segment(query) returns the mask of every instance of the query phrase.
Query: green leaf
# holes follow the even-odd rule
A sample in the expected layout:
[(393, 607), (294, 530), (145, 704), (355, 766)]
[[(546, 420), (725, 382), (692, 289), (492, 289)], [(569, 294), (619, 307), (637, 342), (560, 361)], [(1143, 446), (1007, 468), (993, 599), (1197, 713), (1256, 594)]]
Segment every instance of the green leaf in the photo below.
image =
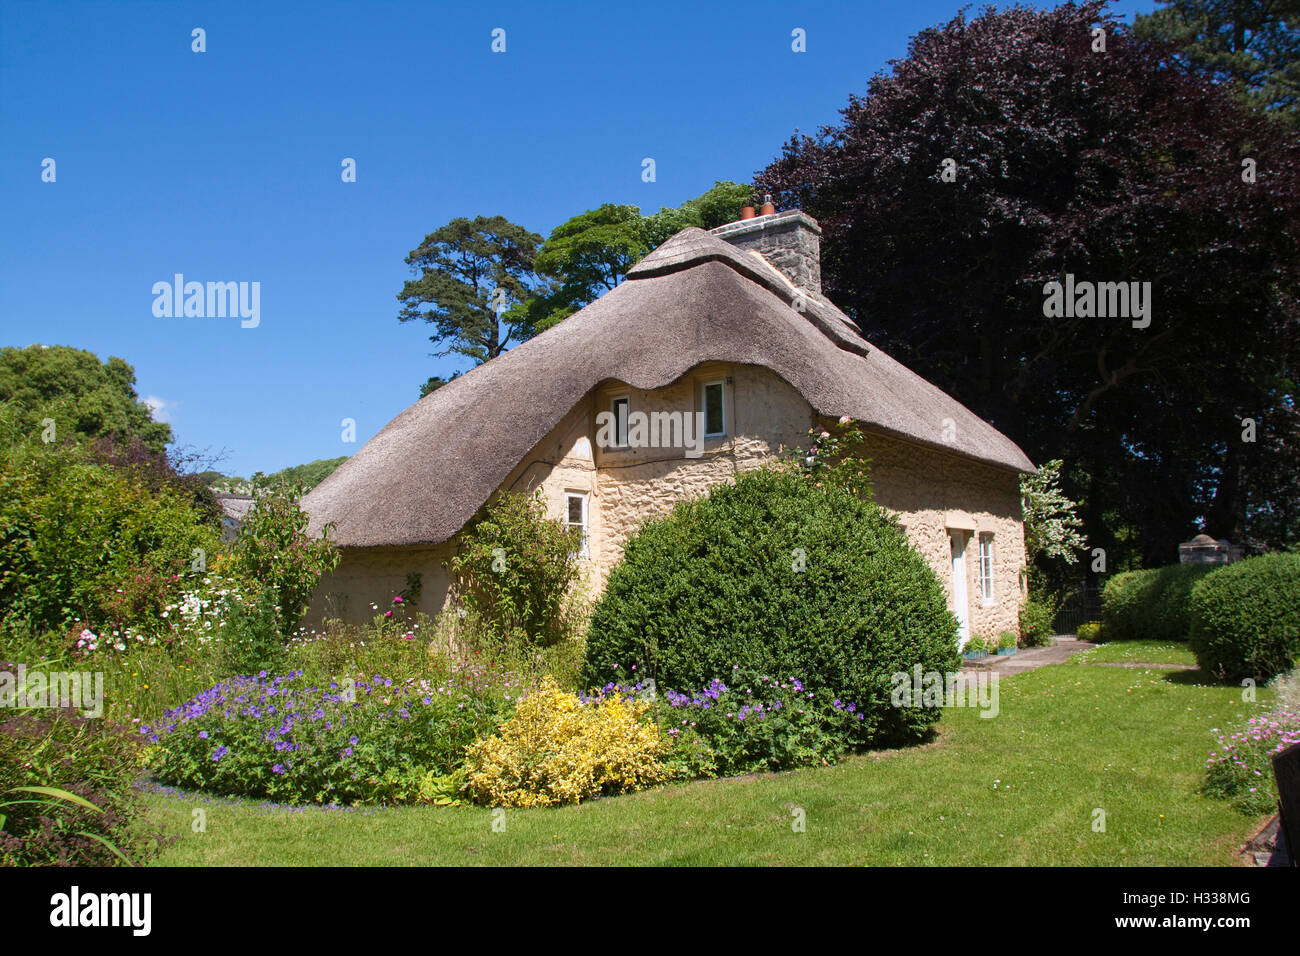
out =
[(27, 792), (40, 794), (62, 800), (88, 809), (102, 814), (103, 810), (81, 797), (60, 788), (37, 786), (16, 788), (9, 792)]

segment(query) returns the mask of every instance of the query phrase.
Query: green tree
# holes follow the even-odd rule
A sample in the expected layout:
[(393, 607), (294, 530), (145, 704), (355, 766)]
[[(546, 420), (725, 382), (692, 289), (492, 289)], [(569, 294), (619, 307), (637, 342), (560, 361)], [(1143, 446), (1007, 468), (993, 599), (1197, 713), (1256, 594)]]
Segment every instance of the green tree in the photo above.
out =
[(417, 278), (407, 281), (397, 297), (402, 304), (399, 321), (425, 321), (435, 328), (429, 340), (442, 348), (434, 356), (463, 355), (478, 365), (504, 352), (511, 341), (521, 341), (529, 335), (517, 324), (518, 314), (506, 310), (529, 297), (536, 282), (534, 263), (541, 237), (500, 216), (456, 218), (429, 235), (405, 260)]
[(111, 357), (103, 363), (91, 352), (69, 347), (33, 345), (25, 348), (7, 347), (0, 349), (0, 400), (16, 407), (19, 426), (29, 436), (42, 432), (44, 419), (53, 419), (55, 440), (82, 437), (91, 439), (112, 438), (123, 444), (137, 438), (152, 452), (161, 453), (172, 440), (171, 426), (153, 420), (151, 409), (139, 399), (134, 387), (136, 381), (134, 368), (119, 357)]
[[(819, 220), (824, 231), (822, 280), (829, 296), (861, 326), (867, 338), (1011, 436), (1034, 461), (1068, 461), (1061, 485), (1082, 507), (1089, 545), (1106, 550), (1108, 572), (1136, 563), (1166, 565), (1196, 529), (1258, 547), (1285, 548), (1294, 538), (1300, 486), (1292, 479), (1300, 439), (1296, 384), (1300, 379), (1300, 149), (1292, 132), (1243, 106), (1228, 88), (1181, 68), (1160, 45), (1138, 41), (1097, 2), (1039, 10), (1020, 7), (957, 18), (913, 37), (907, 56), (848, 102), (840, 122), (812, 137), (797, 137), (757, 180), (785, 207), (801, 207)], [(1129, 322), (1121, 309), (1052, 314), (1044, 307), (1047, 287), (1067, 277), (1149, 288), (1146, 326)], [(1092, 52), (1091, 29), (1100, 22), (1109, 33), (1105, 56)], [(1258, 159), (1259, 181), (1243, 179), (1243, 158)]]
[(1177, 46), (1181, 59), (1192, 69), (1232, 85), (1251, 108), (1272, 113), (1292, 127), (1300, 125), (1300, 0), (1159, 0), (1164, 8), (1135, 18), (1134, 33), (1138, 38), (1164, 41)]
[(668, 207), (644, 217), (636, 205), (605, 204), (575, 216), (555, 228), (537, 253), (536, 268), (547, 284), (513, 311), (510, 318), (532, 335), (546, 330), (620, 284), (633, 265), (676, 232), (691, 226), (709, 229), (738, 219), (741, 207), (752, 200), (752, 187), (731, 182), (717, 182), (709, 191), (676, 207)]

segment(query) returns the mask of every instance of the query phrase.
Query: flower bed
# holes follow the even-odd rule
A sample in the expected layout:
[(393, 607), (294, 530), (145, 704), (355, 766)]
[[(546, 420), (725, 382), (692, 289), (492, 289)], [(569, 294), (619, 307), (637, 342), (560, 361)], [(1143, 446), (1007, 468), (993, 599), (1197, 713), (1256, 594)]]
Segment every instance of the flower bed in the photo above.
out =
[[(669, 691), (654, 700), (654, 716), (672, 748), (664, 759), (674, 776), (692, 778), (787, 770), (796, 767), (828, 764), (866, 743), (863, 725), (865, 717), (857, 703), (839, 698), (832, 690), (811, 688), (796, 678), (781, 680), (735, 666), (726, 683), (716, 678), (700, 690), (687, 692)], [(601, 690), (604, 695), (651, 696), (649, 684), (618, 685), (610, 683)]]
[(298, 671), (278, 677), (237, 677), (220, 683), (142, 731), (152, 744), (146, 763), (161, 782), (229, 794), (266, 797), (288, 803), (344, 804), (409, 802), (434, 797), (440, 779), (460, 768), (466, 746), (493, 731), (512, 706), (515, 692), (510, 681), (488, 676), (484, 668), (460, 667), (440, 679), (395, 681), (380, 675), (315, 684)]

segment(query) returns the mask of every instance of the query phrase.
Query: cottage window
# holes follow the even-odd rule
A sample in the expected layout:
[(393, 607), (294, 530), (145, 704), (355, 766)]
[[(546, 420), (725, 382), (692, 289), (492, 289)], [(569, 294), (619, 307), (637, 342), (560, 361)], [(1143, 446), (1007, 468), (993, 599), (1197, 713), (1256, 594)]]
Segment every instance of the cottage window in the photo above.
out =
[(703, 393), (704, 431), (705, 437), (718, 437), (726, 435), (725, 402), (724, 383), (720, 381), (706, 382), (703, 386)]
[(568, 492), (566, 496), (566, 507), (565, 522), (567, 527), (575, 527), (579, 529), (581, 536), (581, 542), (577, 557), (584, 559), (588, 558), (589, 554), (588, 542), (587, 497), (586, 493)]
[(993, 535), (989, 533), (982, 533), (979, 537), (979, 564), (981, 597), (985, 604), (992, 604), (994, 600), (993, 583)]
[(628, 430), (630, 399), (625, 396), (613, 399), (611, 407), (614, 418), (614, 448), (626, 448), (628, 444)]

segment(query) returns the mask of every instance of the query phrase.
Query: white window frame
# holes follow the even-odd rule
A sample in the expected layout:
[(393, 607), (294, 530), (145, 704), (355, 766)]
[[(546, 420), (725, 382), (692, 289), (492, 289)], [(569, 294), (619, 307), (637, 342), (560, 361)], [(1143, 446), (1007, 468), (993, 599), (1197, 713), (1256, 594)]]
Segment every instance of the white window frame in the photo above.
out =
[(987, 606), (995, 603), (994, 586), (994, 564), (995, 560), (994, 543), (994, 534), (990, 532), (979, 533), (978, 539), (979, 575), (980, 592), (983, 604)]
[[(630, 402), (630, 395), (624, 394), (611, 397), (610, 404), (610, 410), (614, 417), (614, 443), (612, 448), (620, 450), (628, 448), (628, 435), (631, 409)], [(621, 434), (618, 417), (618, 407), (621, 402), (626, 407), (626, 415), (622, 423)]]
[[(726, 437), (728, 433), (727, 429), (728, 405), (725, 379), (717, 379), (703, 382), (701, 386), (701, 410), (704, 415), (705, 426), (704, 439)], [(720, 388), (722, 426), (721, 431), (713, 432), (708, 431), (708, 412), (707, 393), (709, 388), (716, 385)]]
[[(579, 491), (566, 491), (564, 495), (564, 512), (563, 517), (566, 528), (573, 527), (579, 527), (581, 531), (581, 542), (577, 557), (584, 559), (589, 559), (589, 524), (588, 493)], [(570, 506), (573, 499), (581, 501), (581, 523), (573, 522), (570, 517)]]

